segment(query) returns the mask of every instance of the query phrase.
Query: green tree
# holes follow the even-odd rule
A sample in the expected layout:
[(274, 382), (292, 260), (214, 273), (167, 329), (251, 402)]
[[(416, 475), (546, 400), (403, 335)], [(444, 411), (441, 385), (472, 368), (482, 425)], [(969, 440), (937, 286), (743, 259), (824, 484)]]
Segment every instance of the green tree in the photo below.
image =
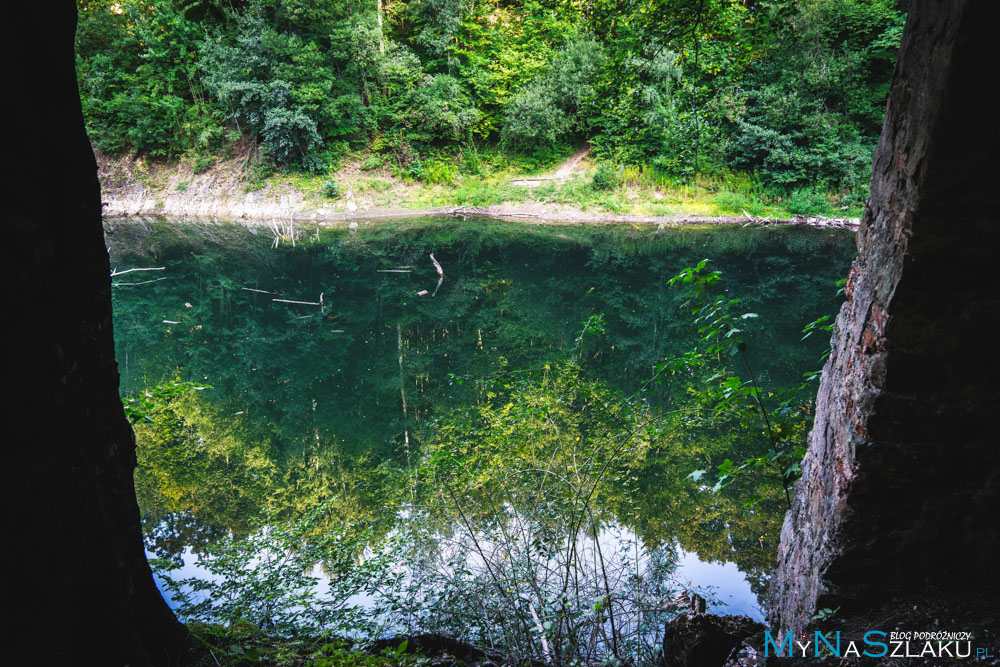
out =
[(603, 53), (599, 44), (590, 37), (574, 38), (557, 52), (548, 68), (518, 93), (506, 107), (503, 131), (503, 142), (510, 147), (523, 150), (551, 147), (574, 136), (585, 136), (590, 128), (589, 120), (582, 112), (584, 104), (593, 96), (593, 87), (602, 67)]
[(159, 156), (174, 155), (187, 149), (215, 147), (222, 136), (221, 111), (206, 98), (201, 81), (199, 50), (206, 27), (214, 22), (215, 16), (208, 5), (178, 0), (156, 0), (146, 3), (124, 0), (120, 2), (81, 0), (79, 5), (78, 52), (78, 76), (85, 116), (88, 120), (91, 138), (97, 147), (112, 151), (130, 148)]
[(858, 193), (867, 187), (871, 158), (879, 132), (904, 18), (895, 1), (813, 0), (796, 4), (788, 19), (780, 25), (773, 47), (750, 70), (743, 82), (725, 93), (726, 118), (731, 136), (727, 150), (728, 161), (734, 168), (757, 171), (769, 181), (788, 186), (808, 185), (819, 182)]

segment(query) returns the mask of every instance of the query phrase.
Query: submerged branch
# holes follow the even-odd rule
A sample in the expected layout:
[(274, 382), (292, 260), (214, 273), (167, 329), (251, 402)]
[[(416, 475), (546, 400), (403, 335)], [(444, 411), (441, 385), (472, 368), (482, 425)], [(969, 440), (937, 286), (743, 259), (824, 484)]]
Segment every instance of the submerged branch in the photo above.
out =
[(272, 301), (277, 302), (295, 304), (301, 305), (322, 306), (321, 302), (309, 302), (292, 300), (284, 299), (273, 298)]
[(165, 270), (165, 267), (137, 267), (120, 271), (116, 269), (112, 269), (110, 275), (113, 277), (119, 275), (123, 275), (127, 273), (138, 271), (154, 271)]
[(130, 283), (111, 283), (112, 287), (135, 286), (148, 284), (168, 279), (166, 277), (162, 277), (154, 279), (145, 281)]

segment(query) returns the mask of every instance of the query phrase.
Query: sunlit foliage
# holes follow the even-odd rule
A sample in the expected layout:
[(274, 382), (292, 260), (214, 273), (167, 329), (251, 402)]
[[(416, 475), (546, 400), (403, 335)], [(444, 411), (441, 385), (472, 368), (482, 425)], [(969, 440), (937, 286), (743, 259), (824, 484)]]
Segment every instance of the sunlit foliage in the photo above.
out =
[(79, 0), (78, 63), (80, 90), (92, 139), (99, 150), (114, 153), (132, 149), (155, 156), (222, 154), (239, 140), (262, 149), (262, 156), (283, 168), (327, 170), (352, 148), (385, 154), (408, 176), (422, 177), (422, 158), (443, 155), (450, 160), (484, 142), (497, 142), (508, 151), (540, 157), (588, 140), (605, 161), (650, 166), (680, 179), (729, 170), (754, 172), (778, 193), (814, 186), (841, 192), (845, 202), (856, 204), (863, 194), (904, 18), (902, 3), (892, 0), (647, 0), (643, 2), (530, 0), (514, 2), (449, 0), (356, 1), (258, 0), (234, 3), (212, 0)]

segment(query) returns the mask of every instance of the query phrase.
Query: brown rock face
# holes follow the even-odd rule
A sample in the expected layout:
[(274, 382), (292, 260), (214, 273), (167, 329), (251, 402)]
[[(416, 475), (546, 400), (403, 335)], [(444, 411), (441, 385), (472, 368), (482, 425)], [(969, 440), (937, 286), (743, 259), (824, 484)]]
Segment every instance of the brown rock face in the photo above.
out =
[(994, 567), (1000, 562), (997, 513), (1000, 509), (1000, 453), (996, 426), (1000, 412), (1000, 384), (994, 380), (998, 318), (1000, 227), (996, 160), (1000, 154), (995, 109), (983, 101), (983, 83), (998, 62), (990, 33), (1000, 18), (998, 2), (912, 0), (882, 134), (875, 157), (870, 200), (857, 236), (859, 254), (845, 286), (847, 301), (839, 314), (818, 395), (815, 423), (800, 479), (782, 530), (778, 567), (770, 588), (769, 619), (773, 628), (801, 630), (817, 608), (843, 605), (843, 614), (871, 608), (890, 598), (997, 589)]
[(735, 662), (735, 656), (745, 641), (756, 642), (763, 636), (764, 626), (745, 616), (719, 616), (694, 613), (680, 615), (668, 622), (664, 632), (663, 650), (659, 667), (717, 667)]

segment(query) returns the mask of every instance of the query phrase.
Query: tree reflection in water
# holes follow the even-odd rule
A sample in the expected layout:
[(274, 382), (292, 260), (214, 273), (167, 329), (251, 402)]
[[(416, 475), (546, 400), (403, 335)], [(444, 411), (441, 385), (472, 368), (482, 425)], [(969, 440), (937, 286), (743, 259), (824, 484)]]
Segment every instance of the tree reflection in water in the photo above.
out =
[[(814, 369), (826, 342), (818, 336), (800, 342), (802, 325), (839, 307), (833, 283), (845, 273), (853, 253), (850, 234), (841, 230), (708, 228), (686, 229), (520, 225), (483, 220), (423, 219), (362, 225), (355, 236), (338, 227), (302, 230), (299, 243), (272, 248), (270, 231), (233, 223), (109, 221), (107, 231), (114, 267), (165, 266), (162, 282), (114, 289), (116, 342), (124, 395), (176, 380), (206, 382), (213, 389), (176, 395), (151, 410), (150, 421), (135, 426), (140, 450), (136, 482), (149, 550), (177, 559), (186, 546), (202, 553), (222, 536), (250, 536), (264, 515), (274, 522), (296, 517), (332, 497), (331, 515), (366, 528), (370, 548), (400, 532), (400, 507), (439, 543), (471, 548), (481, 563), (506, 557), (504, 576), (522, 581), (542, 624), (548, 598), (532, 590), (529, 563), (552, 582), (590, 582), (593, 605), (611, 589), (611, 606), (590, 615), (592, 633), (611, 618), (619, 587), (633, 585), (622, 570), (613, 587), (594, 575), (593, 552), (571, 546), (596, 535), (622, 534), (635, 541), (627, 558), (654, 559), (666, 574), (677, 546), (705, 561), (735, 562), (758, 594), (767, 586), (783, 510), (781, 487), (749, 477), (711, 495), (689, 473), (767, 450), (761, 430), (740, 412), (711, 410), (710, 397), (691, 393), (719, 368), (657, 374), (658, 365), (691, 349), (697, 336), (668, 278), (708, 256), (747, 309), (761, 314), (744, 331), (760, 383), (773, 390), (797, 386), (803, 373)], [(435, 297), (416, 295), (438, 279), (430, 252), (445, 266), (447, 277)], [(600, 313), (601, 334), (578, 339), (581, 326)], [(554, 623), (548, 651), (566, 640), (567, 628)], [(553, 578), (575, 558), (577, 578)], [(604, 569), (624, 552), (608, 543)], [(494, 613), (503, 614), (496, 582), (480, 582), (498, 596)], [(527, 605), (519, 590), (508, 595), (507, 605)], [(538, 631), (529, 624), (518, 630), (525, 638)]]

